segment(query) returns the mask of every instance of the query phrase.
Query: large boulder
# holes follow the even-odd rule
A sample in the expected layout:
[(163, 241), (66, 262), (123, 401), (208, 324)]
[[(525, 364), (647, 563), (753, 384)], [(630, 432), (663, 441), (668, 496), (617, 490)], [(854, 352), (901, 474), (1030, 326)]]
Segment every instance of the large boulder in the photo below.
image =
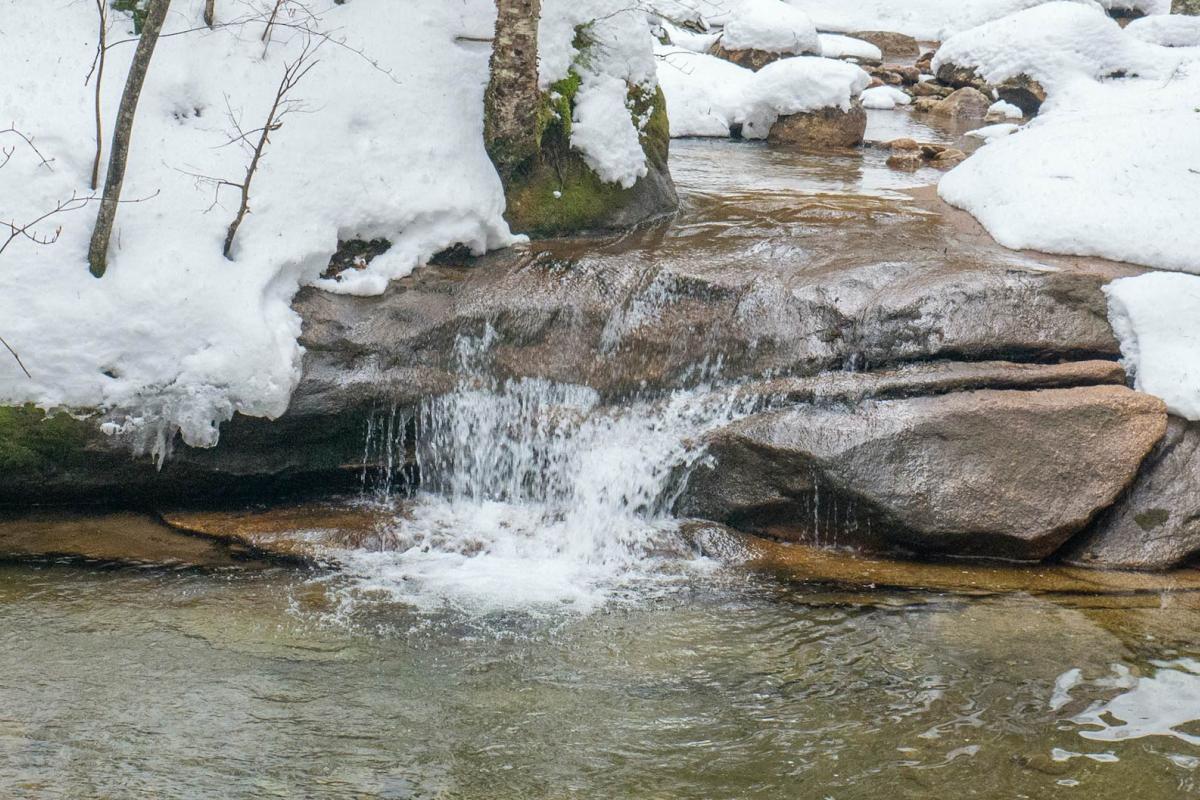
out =
[(1063, 557), (1070, 563), (1093, 567), (1161, 570), (1183, 564), (1200, 552), (1200, 423), (1190, 423), (1172, 416), (1165, 438), (1145, 464), (1133, 489), (1101, 518), (1095, 528), (1071, 543)]
[(1115, 385), (1032, 391), (989, 390), (896, 400), (873, 400), (854, 405), (799, 406), (757, 414), (714, 432), (707, 438), (711, 458), (695, 471), (679, 504), (680, 513), (782, 538), (842, 544), (890, 544), (922, 552), (1035, 560), (1045, 558), (1085, 527), (1131, 484), (1143, 460), (1161, 439), (1166, 427), (1166, 408), (1160, 400)]
[(835, 107), (780, 116), (769, 130), (768, 141), (775, 144), (800, 146), (816, 148), (844, 148), (857, 146), (863, 142), (867, 124), (867, 115), (861, 104), (855, 101), (848, 111)]
[(955, 91), (940, 101), (930, 109), (930, 113), (941, 116), (956, 118), (983, 118), (992, 104), (991, 100), (981, 92), (973, 88), (965, 87)]
[(719, 40), (710, 48), (710, 54), (752, 71), (757, 71), (785, 56), (779, 53), (754, 48), (744, 49), (726, 49)]

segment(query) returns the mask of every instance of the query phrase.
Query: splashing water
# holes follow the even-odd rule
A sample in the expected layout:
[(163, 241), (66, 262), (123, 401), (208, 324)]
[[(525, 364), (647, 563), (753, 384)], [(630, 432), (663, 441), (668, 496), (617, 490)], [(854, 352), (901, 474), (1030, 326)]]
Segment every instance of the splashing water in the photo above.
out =
[(456, 392), (424, 402), (417, 419), (417, 454), (422, 488), (410, 502), (401, 505), (393, 526), (379, 534), (380, 548), (338, 554), (356, 579), (357, 590), (378, 591), (393, 599), (423, 607), (447, 605), (474, 610), (563, 606), (586, 612), (623, 595), (666, 589), (690, 571), (709, 566), (682, 539), (669, 512), (683, 488), (689, 468), (705, 455), (699, 440), (704, 432), (748, 412), (750, 403), (733, 392), (700, 388), (609, 408), (591, 388), (533, 379), (499, 381), (486, 376), (486, 356), (496, 336), (490, 329), (479, 339), (460, 339), (458, 350), (463, 377)]

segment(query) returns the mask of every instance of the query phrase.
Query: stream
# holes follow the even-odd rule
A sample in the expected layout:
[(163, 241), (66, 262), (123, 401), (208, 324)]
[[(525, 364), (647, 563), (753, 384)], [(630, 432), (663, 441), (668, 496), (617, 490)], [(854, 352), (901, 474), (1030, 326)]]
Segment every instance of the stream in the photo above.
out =
[[(462, 381), (456, 392), (425, 402), (415, 425), (423, 489), (410, 498), (390, 475), (346, 504), (386, 504), (389, 519), (364, 541), (323, 545), (338, 568), (296, 568), (261, 559), (216, 558), (204, 551), (190, 563), (42, 556), (0, 560), (0, 796), (16, 798), (663, 798), (705, 800), (744, 798), (1176, 798), (1200, 796), (1200, 591), (950, 591), (853, 586), (758, 567), (695, 549), (668, 513), (689, 465), (704, 457), (696, 437), (757, 407), (720, 383), (721, 363), (699, 364), (694, 388), (610, 408), (589, 388), (532, 379), (497, 381), (486, 370), (494, 330), (458, 339)], [(680, 258), (712, 248), (714, 264), (747, 248), (830, 248), (824, 269), (871, 247), (863, 221), (903, 218), (917, 241), (929, 235), (904, 190), (936, 181), (938, 173), (888, 171), (882, 148), (841, 155), (789, 153), (751, 142), (674, 141), (671, 164), (684, 208), (672, 225), (606, 245)], [(899, 112), (872, 112), (868, 138), (951, 141), (959, 132), (930, 129)], [(365, 447), (404, 448), (404, 426), (382, 418)], [(55, 529), (85, 538), (102, 523), (63, 515)]]

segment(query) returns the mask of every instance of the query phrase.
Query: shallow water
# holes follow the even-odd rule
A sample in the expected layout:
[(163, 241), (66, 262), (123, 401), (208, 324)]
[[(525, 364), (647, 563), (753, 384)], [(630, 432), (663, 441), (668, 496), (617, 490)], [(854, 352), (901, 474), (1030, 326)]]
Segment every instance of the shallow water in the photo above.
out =
[[(463, 339), (463, 383), (455, 394), (428, 402), (415, 426), (427, 492), (398, 504), (395, 517), (337, 556), (337, 571), (284, 570), (196, 539), (173, 567), (146, 568), (167, 549), (144, 519), (108, 518), (106, 543), (151, 542), (124, 559), (109, 544), (78, 547), (87, 519), (38, 520), (37, 536), (0, 536), (21, 554), (48, 536), (90, 560), (0, 562), (0, 797), (629, 798), (1128, 798), (1174, 798), (1200, 795), (1200, 612), (1189, 593), (967, 595), (882, 589), (847, 580), (843, 588), (694, 555), (666, 515), (681, 465), (701, 456), (693, 440), (704, 430), (748, 411), (709, 387), (619, 409), (601, 409), (591, 390), (533, 381), (502, 384), (487, 378), (488, 332)], [(886, 248), (911, 259), (945, 235), (902, 192), (939, 174), (890, 172), (883, 152), (802, 154), (746, 142), (678, 141), (671, 157), (684, 208), (675, 222), (613, 242), (591, 241), (603, 258), (700, 259), (720, 270), (771, 248), (781, 269), (836, 269), (859, 265)], [(952, 138), (953, 131), (923, 131), (905, 113), (871, 112), (876, 137)], [(405, 419), (381, 422), (366, 447), (408, 447)], [(1018, 259), (982, 244), (961, 247), (960, 257)], [(699, 364), (699, 378), (720, 374), (719, 364)]]
[(342, 604), (337, 580), (282, 571), (186, 573), (21, 565), (0, 567), (0, 793), (7, 797), (220, 797), (552, 798), (575, 797), (764, 798), (788, 797), (1177, 798), (1200, 792), (1200, 617), (1164, 595), (1161, 607), (1115, 610), (1018, 595), (980, 600), (895, 591), (852, 595), (727, 568), (591, 614), (419, 612), (383, 601)]

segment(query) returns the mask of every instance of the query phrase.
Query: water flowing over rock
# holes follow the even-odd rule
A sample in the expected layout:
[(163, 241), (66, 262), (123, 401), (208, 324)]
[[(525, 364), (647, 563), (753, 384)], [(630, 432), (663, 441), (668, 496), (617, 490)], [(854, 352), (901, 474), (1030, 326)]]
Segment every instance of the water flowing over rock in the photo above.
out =
[(919, 551), (1036, 560), (1048, 556), (1110, 504), (1130, 485), (1142, 461), (1162, 437), (1166, 426), (1165, 406), (1158, 400), (1121, 387), (1099, 386), (1035, 391), (984, 391), (900, 400), (868, 401), (857, 405), (803, 406), (765, 412), (734, 423), (708, 437), (711, 461), (696, 470), (679, 505), (679, 512), (777, 536), (826, 543), (890, 543)]

